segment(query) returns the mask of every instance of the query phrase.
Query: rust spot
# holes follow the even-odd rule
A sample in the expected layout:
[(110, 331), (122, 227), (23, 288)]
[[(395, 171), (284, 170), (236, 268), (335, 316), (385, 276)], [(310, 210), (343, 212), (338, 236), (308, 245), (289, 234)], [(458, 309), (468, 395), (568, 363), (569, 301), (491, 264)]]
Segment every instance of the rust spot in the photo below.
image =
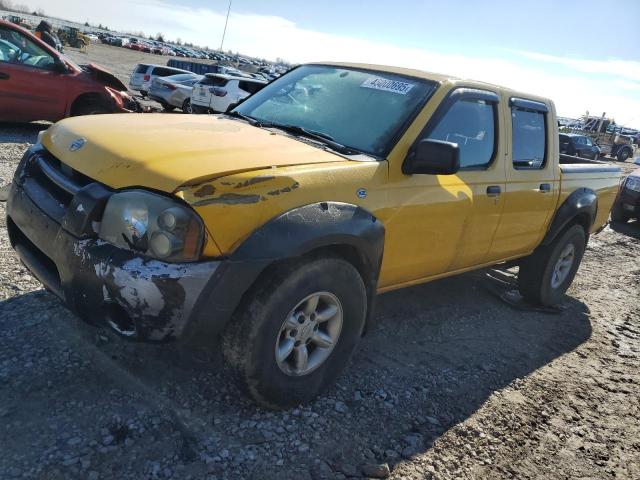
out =
[(210, 184), (205, 184), (207, 185), (204, 185), (195, 192), (194, 191), (194, 196), (197, 197), (203, 197), (213, 195), (215, 192), (215, 188), (214, 186)]
[(222, 204), (231, 205), (258, 203), (261, 199), (261, 195), (246, 195), (231, 193), (226, 193), (220, 196), (198, 201), (193, 204), (195, 206), (201, 206), (213, 204)]
[(238, 189), (239, 188), (243, 188), (256, 184), (267, 181), (273, 180), (276, 177), (272, 176), (260, 176), (245, 180), (247, 181), (237, 183), (234, 188)]

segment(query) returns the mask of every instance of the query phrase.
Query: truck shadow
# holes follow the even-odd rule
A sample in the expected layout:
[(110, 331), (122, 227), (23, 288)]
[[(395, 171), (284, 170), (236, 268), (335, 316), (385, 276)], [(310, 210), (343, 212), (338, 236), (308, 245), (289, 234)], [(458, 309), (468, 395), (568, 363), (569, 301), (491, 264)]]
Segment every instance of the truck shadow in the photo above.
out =
[[(103, 420), (111, 415), (126, 419), (129, 410), (163, 412), (193, 452), (180, 460), (196, 465), (211, 446), (206, 439), (219, 438), (216, 448), (227, 450), (233, 457), (248, 448), (260, 459), (263, 454), (267, 462), (279, 442), (302, 442), (314, 455), (300, 452), (285, 460), (286, 476), (274, 463), (242, 465), (244, 478), (333, 478), (330, 474), (315, 471), (317, 455), (334, 471), (351, 477), (354, 467), (363, 463), (386, 462), (393, 466), (431, 448), (434, 442), (448, 430), (471, 416), (496, 392), (582, 345), (591, 335), (588, 307), (570, 296), (556, 314), (517, 310), (498, 299), (500, 292), (510, 289), (508, 271), (506, 284), (481, 271), (381, 295), (376, 314), (380, 322), (377, 328), (365, 336), (349, 367), (334, 388), (308, 406), (293, 412), (268, 412), (248, 401), (221, 370), (219, 346), (213, 342), (205, 349), (182, 345), (150, 345), (127, 342), (104, 330), (94, 329), (67, 312), (52, 295), (39, 291), (0, 302), (0, 316), (5, 331), (21, 330), (23, 334), (13, 334), (16, 352), (22, 351), (21, 342), (43, 349), (51, 359), (57, 357), (49, 351), (71, 351), (83, 370), (61, 376), (56, 361), (50, 361), (31, 379), (29, 370), (20, 371), (22, 385), (34, 392), (48, 379), (48, 386), (42, 386), (48, 397), (62, 397), (70, 406), (79, 401), (100, 410), (100, 422), (89, 421), (84, 437), (100, 439)], [(123, 450), (108, 460), (116, 470), (135, 463)], [(71, 406), (58, 416), (82, 426), (81, 412)], [(163, 449), (157, 435), (137, 444)], [(108, 401), (116, 390), (130, 401)], [(25, 425), (27, 441), (40, 435)], [(34, 309), (49, 315), (35, 323)], [(201, 465), (211, 473), (223, 464)], [(10, 395), (20, 402), (23, 395), (18, 389)], [(23, 410), (37, 420), (38, 416), (24, 404)], [(233, 464), (222, 469), (233, 477)], [(138, 462), (146, 457), (145, 451), (138, 451)], [(307, 423), (309, 417), (319, 419), (314, 423)]]

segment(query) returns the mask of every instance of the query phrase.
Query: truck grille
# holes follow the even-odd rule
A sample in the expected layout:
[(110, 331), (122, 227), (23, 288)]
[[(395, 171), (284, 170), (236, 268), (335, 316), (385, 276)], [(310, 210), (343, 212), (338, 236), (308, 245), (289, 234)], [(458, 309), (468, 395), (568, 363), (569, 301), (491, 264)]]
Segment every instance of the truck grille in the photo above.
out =
[(24, 186), (25, 190), (35, 203), (45, 208), (47, 214), (60, 223), (75, 194), (82, 188), (91, 183), (91, 179), (61, 162), (47, 151), (43, 150), (29, 158), (22, 172), (19, 172), (19, 182)]

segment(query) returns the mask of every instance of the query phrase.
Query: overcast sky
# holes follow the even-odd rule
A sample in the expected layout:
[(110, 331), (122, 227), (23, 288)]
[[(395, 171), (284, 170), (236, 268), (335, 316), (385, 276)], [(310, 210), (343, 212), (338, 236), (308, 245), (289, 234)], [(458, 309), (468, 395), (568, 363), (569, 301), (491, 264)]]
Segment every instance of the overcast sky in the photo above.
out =
[[(280, 57), (293, 62), (336, 60), (366, 62), (410, 67), (492, 82), (553, 98), (561, 115), (578, 116), (586, 111), (599, 115), (605, 111), (619, 123), (640, 127), (640, 0), (538, 0), (534, 2), (511, 0), (478, 1), (464, 0), (433, 1), (429, 0), (308, 1), (298, 0), (234, 0), (224, 48), (251, 55), (273, 59)], [(229, 0), (18, 0), (34, 8), (41, 8), (48, 14), (129, 31), (162, 32), (171, 39), (177, 38), (210, 47), (219, 47)]]

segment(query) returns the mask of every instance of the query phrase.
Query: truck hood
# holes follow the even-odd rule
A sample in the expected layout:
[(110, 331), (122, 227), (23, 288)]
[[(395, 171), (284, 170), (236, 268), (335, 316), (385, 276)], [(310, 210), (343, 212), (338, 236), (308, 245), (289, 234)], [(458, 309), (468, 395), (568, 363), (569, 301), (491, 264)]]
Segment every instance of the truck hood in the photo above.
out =
[(113, 188), (140, 186), (173, 193), (178, 187), (224, 176), (232, 173), (276, 167), (344, 161), (344, 158), (286, 136), (252, 126), (246, 123), (220, 116), (151, 114), (120, 114), (78, 117), (67, 119), (55, 124), (48, 129), (42, 140), (44, 147), (59, 160), (85, 175)]

